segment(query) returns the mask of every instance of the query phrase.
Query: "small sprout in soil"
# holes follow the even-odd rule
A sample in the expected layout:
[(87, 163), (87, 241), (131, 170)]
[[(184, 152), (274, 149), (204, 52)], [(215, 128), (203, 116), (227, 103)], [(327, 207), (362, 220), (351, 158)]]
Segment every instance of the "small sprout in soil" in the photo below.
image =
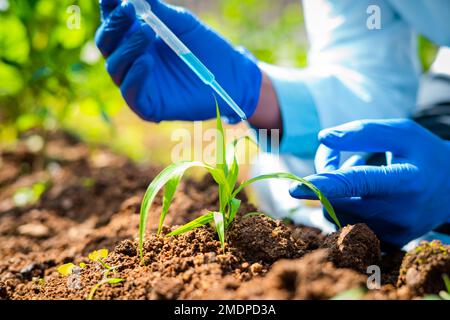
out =
[(90, 260), (94, 262), (102, 261), (103, 259), (107, 257), (108, 253), (109, 253), (107, 249), (99, 249), (101, 250), (96, 250), (88, 254), (89, 261)]
[(97, 289), (101, 286), (105, 284), (111, 284), (111, 285), (119, 283), (124, 281), (124, 279), (120, 278), (105, 278), (101, 280), (101, 281), (94, 285), (89, 294), (87, 300), (92, 300), (94, 296)]
[(43, 182), (38, 182), (34, 184), (30, 187), (24, 187), (17, 190), (13, 195), (12, 199), (14, 204), (18, 207), (22, 207), (34, 204), (38, 202), (44, 192), (49, 188), (50, 184), (47, 180)]
[[(87, 300), (92, 300), (96, 292), (99, 287), (105, 284), (109, 284), (113, 285), (125, 281), (125, 279), (114, 277), (109, 277), (111, 271), (115, 276), (116, 270), (119, 266), (111, 266), (107, 264), (104, 260), (108, 255), (108, 249), (99, 249), (101, 250), (96, 250), (88, 254), (88, 259), (96, 263), (101, 267), (103, 276), (99, 282), (93, 286), (88, 295)], [(62, 265), (57, 268), (57, 271), (63, 276), (70, 276), (74, 270), (74, 268), (85, 268), (86, 264), (82, 261), (78, 266), (72, 263), (67, 263)]]
[(219, 110), (216, 102), (216, 161), (215, 165), (197, 161), (183, 161), (172, 164), (161, 171), (148, 187), (141, 204), (139, 234), (139, 247), (140, 257), (143, 262), (143, 244), (150, 208), (158, 192), (164, 187), (162, 209), (157, 232), (158, 236), (162, 229), (164, 221), (178, 186), (182, 177), (187, 170), (194, 167), (206, 169), (218, 185), (219, 201), (219, 210), (215, 212), (209, 212), (171, 232), (165, 236), (175, 236), (205, 225), (209, 224), (214, 225), (223, 250), (225, 245), (225, 233), (235, 218), (241, 203), (237, 196), (244, 188), (258, 181), (268, 179), (287, 179), (302, 183), (314, 192), (336, 224), (341, 229), (341, 225), (329, 201), (318, 188), (308, 181), (289, 173), (275, 173), (258, 176), (243, 182), (237, 186), (239, 167), (236, 155), (236, 145), (243, 139), (252, 141), (250, 137), (245, 137), (235, 140), (227, 147)]
[(96, 250), (90, 253), (88, 257), (91, 261), (96, 262), (103, 268), (103, 276), (101, 280), (96, 284), (92, 288), (86, 300), (92, 300), (96, 292), (99, 287), (105, 284), (111, 284), (111, 285), (119, 283), (125, 281), (125, 279), (114, 277), (110, 278), (109, 275), (112, 271), (115, 275), (116, 269), (120, 266), (111, 266), (104, 262), (104, 260), (108, 255), (108, 249), (99, 249), (101, 250)]

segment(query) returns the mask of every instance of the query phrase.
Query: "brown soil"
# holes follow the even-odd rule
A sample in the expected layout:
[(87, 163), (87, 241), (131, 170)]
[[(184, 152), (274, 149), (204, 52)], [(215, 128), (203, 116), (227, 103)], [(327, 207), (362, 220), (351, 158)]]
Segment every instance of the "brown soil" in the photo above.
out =
[(256, 277), (240, 286), (227, 283), (214, 283), (211, 287), (209, 291), (204, 297), (209, 297), (219, 299), (279, 299), (283, 300), (290, 299), (330, 299), (338, 293), (354, 288), (363, 287), (365, 283), (365, 277), (349, 269), (337, 269), (328, 259), (329, 252), (325, 249), (320, 249), (306, 255), (302, 259), (286, 260), (281, 260), (273, 264), (270, 270), (265, 277)]
[(418, 295), (435, 293), (445, 289), (444, 281), (441, 275), (445, 273), (450, 274), (450, 246), (445, 246), (439, 241), (435, 241), (429, 242), (423, 242), (412, 251), (406, 254), (400, 269), (400, 275), (398, 279), (398, 286), (406, 285), (412, 289), (414, 293)]
[[(103, 148), (90, 149), (68, 134), (51, 133), (45, 150), (33, 154), (22, 141), (14, 150), (1, 150), (0, 175), (0, 299), (86, 299), (92, 287), (102, 279), (103, 268), (97, 263), (86, 258), (91, 251), (103, 248), (111, 250), (104, 262), (117, 268), (108, 276), (125, 279), (121, 283), (101, 285), (94, 295), (94, 299), (267, 299), (327, 299), (349, 289), (365, 286), (367, 276), (364, 272), (368, 265), (381, 263), (384, 286), (379, 290), (371, 290), (364, 298), (385, 299), (408, 299), (442, 289), (443, 283), (438, 281), (438, 274), (449, 269), (449, 246), (430, 244), (421, 246), (422, 251), (409, 253), (403, 261), (397, 288), (397, 277), (403, 253), (380, 257), (379, 241), (366, 225), (347, 226), (341, 231), (325, 237), (316, 229), (284, 223), (260, 215), (242, 219), (243, 214), (257, 210), (242, 195), (243, 205), (227, 236), (225, 251), (221, 249), (216, 233), (206, 226), (176, 237), (163, 237), (169, 230), (217, 207), (217, 189), (210, 177), (199, 181), (188, 178), (182, 182), (167, 216), (162, 236), (154, 235), (162, 200), (159, 195), (150, 211), (149, 229), (144, 246), (144, 264), (138, 258), (137, 239), (140, 201), (148, 184), (161, 168), (141, 167)], [(46, 182), (49, 187), (37, 202), (23, 207), (17, 206), (12, 199), (18, 189), (32, 186), (38, 182)], [(72, 275), (64, 277), (55, 270), (58, 266), (67, 262), (86, 263), (85, 267), (75, 269)]]
[(257, 262), (272, 263), (280, 259), (287, 258), (295, 258), (303, 256), (307, 247), (306, 243), (300, 239), (294, 239), (290, 230), (282, 221), (274, 220), (264, 216), (255, 216), (245, 219), (237, 220), (231, 227), (228, 234), (228, 240), (231, 246), (240, 251), (248, 262)]

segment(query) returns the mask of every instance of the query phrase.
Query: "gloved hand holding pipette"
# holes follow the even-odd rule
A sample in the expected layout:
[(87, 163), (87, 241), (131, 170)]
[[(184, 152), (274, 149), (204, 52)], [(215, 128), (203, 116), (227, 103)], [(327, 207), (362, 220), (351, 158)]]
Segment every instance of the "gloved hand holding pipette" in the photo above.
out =
[[(143, 119), (156, 122), (167, 120), (205, 120), (215, 117), (215, 111), (213, 90), (203, 82), (199, 78), (173, 50), (147, 25), (137, 18), (134, 6), (130, 3), (117, 0), (101, 0), (102, 24), (96, 35), (96, 43), (107, 60), (107, 69), (114, 81), (118, 85), (128, 105)], [(158, 0), (147, 0), (153, 12), (198, 58), (211, 72), (217, 81), (243, 111), (246, 117), (251, 117), (258, 103), (262, 75), (255, 60), (248, 52), (232, 47), (229, 43), (186, 10), (168, 5)], [(242, 118), (221, 98), (216, 94), (222, 114), (232, 122), (237, 122)]]

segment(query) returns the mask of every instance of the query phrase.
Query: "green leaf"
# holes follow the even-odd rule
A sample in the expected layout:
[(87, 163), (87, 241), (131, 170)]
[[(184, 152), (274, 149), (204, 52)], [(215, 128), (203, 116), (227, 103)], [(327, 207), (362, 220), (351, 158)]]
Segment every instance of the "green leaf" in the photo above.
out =
[(105, 278), (105, 283), (111, 284), (115, 284), (125, 281), (125, 279), (119, 278), (107, 278), (106, 280)]
[[(224, 130), (222, 124), (220, 115), (220, 111), (218, 106), (217, 99), (216, 102), (216, 168), (221, 171), (226, 178), (228, 175), (228, 166), (226, 160), (226, 150)], [(227, 189), (225, 185), (219, 184), (219, 211), (224, 212), (230, 196), (231, 190)]]
[(15, 15), (1, 15), (0, 38), (0, 56), (6, 61), (15, 62), (19, 64), (23, 64), (29, 61), (30, 53), (30, 40), (27, 33), (27, 26)]
[(100, 250), (95, 250), (92, 252), (88, 254), (88, 258), (92, 261), (96, 262), (101, 260), (107, 257), (108, 253), (109, 253), (107, 249), (98, 249)]
[(19, 69), (1, 62), (0, 59), (0, 97), (9, 95), (13, 96), (17, 94), (24, 88), (25, 84)]
[(229, 204), (230, 207), (229, 216), (227, 220), (226, 227), (227, 229), (229, 226), (233, 221), (239, 209), (242, 201), (236, 198), (232, 198)]
[(424, 296), (423, 295), (423, 300), (442, 300), (442, 299), (439, 295), (433, 294), (428, 294)]
[(225, 245), (225, 233), (224, 218), (222, 213), (218, 212), (213, 212), (214, 219), (216, 231), (217, 232), (222, 249), (224, 249)]
[(104, 279), (103, 279), (99, 282), (93, 286), (87, 298), (87, 300), (92, 300), (95, 294), (95, 293), (99, 287), (105, 284), (116, 284), (125, 281), (125, 279), (119, 278), (106, 278)]
[(87, 300), (93, 300), (93, 298), (95, 294), (95, 293), (99, 287), (104, 283), (100, 282), (96, 284), (92, 287), (90, 292), (87, 298)]
[(231, 190), (227, 189), (224, 185), (220, 185), (219, 183), (219, 190), (218, 188), (219, 198), (219, 211), (221, 212), (225, 212), (226, 207), (229, 201), (230, 197)]
[(202, 226), (214, 221), (214, 213), (210, 212), (182, 226), (173, 231), (166, 235), (168, 237), (179, 235), (195, 229)]
[(183, 175), (183, 173), (181, 173), (181, 174), (173, 176), (167, 183), (165, 187), (163, 201), (162, 211), (159, 222), (157, 234), (159, 235), (161, 232), (163, 225), (163, 223), (168, 212), (169, 208), (181, 179)]
[(343, 228), (342, 227), (335, 213), (333, 208), (328, 200), (319, 189), (310, 182), (304, 179), (289, 173), (274, 173), (272, 174), (268, 174), (255, 177), (244, 182), (236, 189), (232, 195), (232, 198), (236, 197), (236, 196), (242, 189), (255, 182), (267, 179), (276, 179), (274, 178), (282, 179), (286, 179), (295, 181), (300, 182), (303, 184), (315, 193), (322, 204), (330, 216), (339, 228)]
[(147, 189), (141, 205), (140, 215), (139, 238), (139, 248), (141, 260), (143, 257), (143, 244), (148, 218), (150, 208), (157, 194), (169, 181), (175, 177), (182, 176), (187, 169), (195, 167), (205, 168), (212, 176), (218, 185), (222, 185), (224, 188), (224, 192), (231, 193), (226, 177), (223, 172), (203, 162), (191, 161), (183, 161), (181, 162), (175, 163), (167, 167), (162, 171), (158, 175), (151, 183)]
[(48, 188), (51, 185), (47, 182), (39, 182), (34, 184), (30, 187), (24, 187), (17, 190), (13, 195), (13, 201), (16, 206), (20, 207), (36, 203), (40, 199), (43, 194)]
[(59, 273), (63, 276), (68, 276), (72, 274), (73, 268), (76, 266), (72, 263), (67, 263), (62, 265), (57, 268), (58, 273)]
[(257, 144), (251, 137), (247, 136), (243, 136), (235, 140), (227, 146), (226, 152), (228, 169), (228, 175), (227, 177), (230, 187), (234, 189), (235, 184), (236, 184), (239, 172), (239, 165), (237, 159), (236, 148), (239, 142), (245, 140), (245, 141), (249, 141), (257, 145)]
[(450, 279), (448, 275), (447, 274), (443, 274), (442, 277), (444, 281), (445, 286), (448, 293), (450, 294)]
[(442, 300), (450, 300), (450, 293), (447, 292), (442, 290), (442, 291), (439, 292), (439, 295)]
[(216, 168), (223, 171), (226, 177), (228, 173), (228, 171), (226, 159), (226, 149), (225, 136), (223, 126), (221, 120), (220, 112), (218, 104), (216, 99)]
[(227, 148), (226, 155), (227, 153), (227, 160), (228, 172), (227, 179), (230, 186), (233, 190), (236, 184), (239, 172), (239, 166), (236, 155), (236, 146), (239, 140), (240, 139), (235, 139)]
[(361, 299), (364, 295), (366, 291), (366, 290), (360, 287), (358, 287), (356, 288), (350, 289), (343, 292), (339, 293), (335, 296), (330, 299), (331, 300), (357, 300)]

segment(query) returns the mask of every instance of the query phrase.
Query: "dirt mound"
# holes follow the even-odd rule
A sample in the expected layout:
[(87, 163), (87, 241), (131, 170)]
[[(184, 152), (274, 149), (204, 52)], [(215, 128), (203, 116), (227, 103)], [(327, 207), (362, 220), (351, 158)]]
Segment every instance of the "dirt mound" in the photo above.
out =
[(272, 263), (277, 260), (285, 258), (297, 258), (303, 256), (307, 247), (306, 243), (299, 239), (294, 239), (291, 232), (283, 222), (271, 219), (265, 216), (260, 215), (238, 220), (233, 224), (228, 234), (228, 240), (233, 247), (241, 251), (242, 255), (250, 262), (257, 262)]
[(379, 265), (381, 259), (380, 242), (374, 233), (364, 224), (358, 224), (356, 225), (349, 225), (334, 233), (327, 237), (323, 245), (324, 248), (328, 248), (330, 253), (329, 258), (337, 267), (344, 268), (351, 268), (362, 273), (366, 272), (369, 265)]
[(313, 250), (318, 249), (323, 246), (326, 237), (322, 233), (320, 229), (315, 228), (291, 224), (287, 224), (288, 228), (291, 230), (293, 238), (302, 242), (306, 244), (307, 246), (306, 250), (310, 251)]

